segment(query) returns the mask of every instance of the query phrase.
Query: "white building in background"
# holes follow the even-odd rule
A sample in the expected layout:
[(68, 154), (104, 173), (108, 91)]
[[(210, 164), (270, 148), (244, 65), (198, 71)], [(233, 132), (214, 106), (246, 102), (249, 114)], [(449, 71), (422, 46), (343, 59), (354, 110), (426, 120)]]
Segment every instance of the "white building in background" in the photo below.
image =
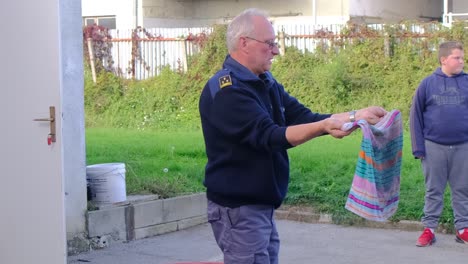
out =
[(268, 11), (273, 20), (283, 24), (297, 22), (311, 24), (344, 24), (350, 20), (366, 23), (379, 23), (398, 22), (404, 20), (441, 21), (444, 13), (444, 2), (447, 2), (448, 12), (461, 13), (454, 11), (466, 9), (468, 1), (464, 0), (359, 0), (288, 0), (286, 5), (283, 0), (82, 0), (82, 14), (85, 24), (96, 23), (110, 28), (127, 29), (139, 26), (147, 28), (176, 27), (202, 27), (211, 26), (216, 23), (226, 23), (243, 10), (250, 7), (258, 7)]
[(380, 0), (350, 0), (349, 16), (354, 20), (369, 23), (399, 22), (403, 20), (434, 21), (440, 21), (442, 16), (442, 0), (394, 0), (390, 1)]
[(444, 24), (449, 26), (451, 25), (453, 21), (460, 20), (468, 21), (468, 1), (454, 0), (444, 0), (443, 7), (443, 22)]
[(82, 0), (82, 9), (83, 25), (89, 25), (96, 24), (104, 26), (111, 29), (131, 29), (143, 25), (141, 13), (141, 2), (145, 0)]

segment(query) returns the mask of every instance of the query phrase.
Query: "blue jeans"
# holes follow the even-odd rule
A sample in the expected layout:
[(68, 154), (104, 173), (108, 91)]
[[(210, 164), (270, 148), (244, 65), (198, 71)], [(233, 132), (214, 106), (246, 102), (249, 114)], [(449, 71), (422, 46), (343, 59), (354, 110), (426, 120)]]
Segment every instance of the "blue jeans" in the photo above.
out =
[(217, 243), (224, 255), (224, 264), (277, 264), (280, 242), (274, 219), (274, 207), (266, 205), (247, 205), (234, 208), (223, 207), (209, 200), (208, 201), (208, 220), (211, 225)]

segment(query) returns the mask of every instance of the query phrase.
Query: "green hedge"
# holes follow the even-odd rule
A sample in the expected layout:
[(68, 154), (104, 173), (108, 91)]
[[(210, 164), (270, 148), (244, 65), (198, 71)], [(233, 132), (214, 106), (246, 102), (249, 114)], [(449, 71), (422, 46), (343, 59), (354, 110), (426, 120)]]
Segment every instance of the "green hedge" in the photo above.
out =
[[(323, 44), (313, 52), (302, 52), (293, 47), (288, 47), (283, 56), (277, 56), (273, 64), (272, 71), (278, 81), (282, 83), (288, 92), (314, 111), (332, 113), (361, 108), (370, 105), (380, 105), (389, 110), (398, 108), (402, 113), (406, 124), (412, 96), (420, 81), (438, 67), (437, 52), (438, 44), (445, 40), (457, 40), (468, 44), (467, 24), (459, 23), (449, 29), (433, 24), (426, 24), (427, 29), (424, 35), (411, 33), (403, 29), (409, 27), (404, 24), (386, 26), (383, 31), (374, 31), (367, 29), (346, 28), (339, 36), (323, 39)], [(175, 72), (166, 67), (159, 76), (142, 81), (124, 80), (105, 70), (99, 71), (96, 85), (92, 81), (89, 67), (85, 67), (85, 106), (87, 127), (117, 127), (139, 129), (184, 130), (196, 130), (200, 128), (198, 101), (199, 95), (206, 82), (221, 66), (227, 53), (225, 42), (226, 26), (217, 26), (204, 44), (201, 52), (189, 58), (189, 69), (187, 73)]]

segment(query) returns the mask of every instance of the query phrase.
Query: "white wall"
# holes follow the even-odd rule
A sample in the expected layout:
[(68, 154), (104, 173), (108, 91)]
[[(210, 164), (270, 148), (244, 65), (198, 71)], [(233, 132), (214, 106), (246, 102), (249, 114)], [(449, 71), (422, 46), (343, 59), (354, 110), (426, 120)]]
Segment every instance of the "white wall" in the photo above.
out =
[(136, 10), (138, 10), (138, 14), (141, 14), (141, 0), (82, 0), (82, 17), (97, 16), (116, 16), (116, 25), (117, 29), (124, 29), (135, 28), (137, 23), (136, 20), (139, 19), (138, 24), (141, 25), (142, 21), (141, 15), (138, 15), (138, 19)]
[(226, 23), (235, 16), (247, 8), (255, 7), (267, 10), (271, 16), (280, 17), (294, 17), (307, 15), (308, 16), (312, 15), (311, 5), (312, 1), (308, 0), (292, 0), (288, 1), (288, 5), (284, 5), (282, 0), (252, 0), (207, 0), (179, 1), (175, 2), (170, 0), (145, 0), (143, 4), (144, 22), (144, 26), (148, 28), (155, 27), (196, 27), (211, 26), (214, 24), (219, 24)]
[[(342, 24), (349, 20), (348, 10), (349, 10), (348, 0), (337, 0), (333, 1), (323, 0), (289, 0), (287, 5), (284, 4), (284, 0), (211, 0), (177, 1), (177, 4), (170, 0), (145, 0), (143, 4), (144, 23), (144, 27), (148, 28), (155, 27), (197, 27), (210, 26), (214, 24), (220, 24), (229, 22), (235, 16), (247, 8), (258, 8), (266, 10), (269, 14), (273, 21), (283, 24), (291, 24), (297, 22), (315, 24)], [(316, 4), (316, 12), (314, 12), (313, 5), (314, 1)]]
[[(292, 24), (299, 20), (303, 23), (318, 24), (343, 24), (353, 17), (369, 23), (396, 22), (404, 20), (420, 20), (427, 21), (440, 19), (442, 15), (442, 0), (394, 0), (390, 1), (384, 0), (289, 0), (286, 6), (283, 0), (194, 0), (179, 1), (175, 3), (171, 0), (145, 0), (143, 5), (144, 27), (172, 27), (209, 26), (216, 23), (225, 23), (246, 8), (255, 7), (267, 10), (275, 22), (283, 24)], [(315, 2), (315, 13), (313, 7)]]
[(277, 0), (190, 0), (182, 1), (164, 0), (145, 0), (143, 4), (145, 17), (152, 18), (199, 19), (232, 17), (249, 7), (255, 7), (269, 10), (272, 16), (307, 15), (312, 15), (312, 0), (289, 0), (286, 6), (283, 1)]
[(284, 2), (285, 1), (281, 0), (272, 6), (264, 5), (268, 9), (273, 21), (275, 21), (279, 24), (291, 24), (295, 23), (316, 24), (345, 24), (349, 19), (349, 0), (309, 0), (297, 1), (296, 9), (294, 9), (302, 14), (299, 16), (284, 16), (285, 13), (281, 13), (280, 11)]
[(350, 15), (356, 17), (362, 17), (366, 22), (379, 23), (384, 21), (393, 22), (398, 22), (404, 20), (414, 19), (421, 20), (436, 20), (442, 18), (443, 8), (443, 0), (394, 0), (390, 1), (384, 0), (350, 0)]
[(449, 12), (451, 11), (453, 13), (468, 13), (468, 1), (464, 0), (453, 0), (453, 10), (449, 10)]
[(464, 0), (455, 0), (449, 1), (446, 0), (443, 2), (447, 1), (447, 12), (453, 14), (453, 16), (449, 17), (448, 16), (444, 22), (449, 23), (446, 25), (448, 25), (453, 21), (468, 21), (468, 1)]
[[(63, 165), (65, 188), (65, 201), (66, 223), (67, 241), (77, 241), (76, 238), (84, 239), (86, 232), (86, 222), (85, 215), (87, 208), (86, 175), (86, 166), (84, 110), (84, 105), (83, 54), (83, 50), (81, 38), (82, 34), (82, 27), (80, 2), (68, 0), (67, 4), (61, 3), (60, 23), (67, 26), (68, 30), (62, 31), (60, 41), (62, 49), (61, 60), (63, 71), (63, 76), (62, 103), (62, 115), (63, 119), (62, 123), (63, 143)], [(85, 250), (85, 248), (76, 248), (76, 245), (70, 245), (72, 251), (78, 251)]]
[[(246, 8), (256, 7), (267, 10), (272, 18), (281, 23), (290, 24), (299, 19), (312, 24), (344, 24), (353, 16), (370, 23), (393, 22), (410, 19), (427, 20), (439, 19), (442, 15), (443, 0), (394, 0), (390, 1), (384, 0), (287, 0), (287, 5), (281, 0), (153, 0), (83, 0), (83, 16), (92, 16), (113, 15), (117, 17), (117, 29), (135, 28), (137, 18), (138, 24), (146, 28), (163, 27), (202, 27), (227, 22)], [(453, 5), (467, 5), (463, 1), (459, 0)], [(135, 10), (139, 11), (135, 17)], [(314, 13), (314, 3), (316, 8)]]

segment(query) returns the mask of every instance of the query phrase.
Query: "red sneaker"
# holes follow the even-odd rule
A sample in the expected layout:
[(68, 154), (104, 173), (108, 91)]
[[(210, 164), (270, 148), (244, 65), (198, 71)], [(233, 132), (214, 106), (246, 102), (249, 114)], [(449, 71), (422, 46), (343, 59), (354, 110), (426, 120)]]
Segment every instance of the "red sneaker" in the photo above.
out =
[(457, 229), (456, 236), (456, 241), (460, 243), (463, 243), (468, 244), (468, 228), (464, 228), (464, 232), (461, 234), (460, 234)]
[[(432, 245), (436, 240), (435, 235), (429, 228), (425, 228), (423, 232), (416, 243), (416, 246), (420, 247), (424, 247)], [(468, 233), (467, 236), (468, 238)]]

